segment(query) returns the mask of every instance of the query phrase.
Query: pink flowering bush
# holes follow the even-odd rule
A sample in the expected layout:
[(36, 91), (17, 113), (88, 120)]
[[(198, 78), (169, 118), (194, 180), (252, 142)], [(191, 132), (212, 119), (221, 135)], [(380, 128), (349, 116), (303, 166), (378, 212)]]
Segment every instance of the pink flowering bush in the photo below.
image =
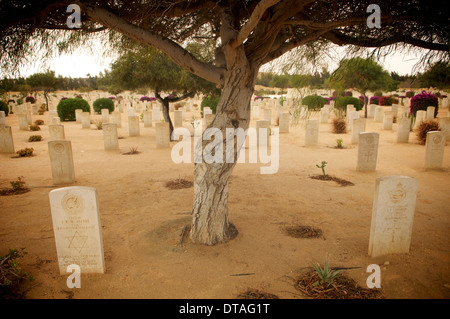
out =
[(430, 92), (422, 91), (422, 93), (416, 95), (411, 98), (410, 103), (410, 114), (415, 117), (418, 110), (422, 110), (426, 111), (428, 106), (434, 106), (435, 108), (435, 117), (437, 116), (438, 112), (438, 97)]

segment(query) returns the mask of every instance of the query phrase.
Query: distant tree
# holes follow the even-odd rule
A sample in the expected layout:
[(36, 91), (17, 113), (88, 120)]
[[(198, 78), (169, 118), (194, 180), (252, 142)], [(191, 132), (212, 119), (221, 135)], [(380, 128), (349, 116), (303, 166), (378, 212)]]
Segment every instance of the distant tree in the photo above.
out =
[(48, 112), (48, 93), (55, 90), (55, 87), (57, 83), (57, 80), (55, 76), (55, 72), (50, 70), (45, 71), (47, 72), (33, 74), (26, 79), (26, 81), (34, 91), (43, 91), (44, 96), (46, 101), (46, 109)]
[(337, 89), (348, 89), (353, 88), (358, 90), (363, 96), (365, 117), (367, 117), (367, 107), (368, 99), (365, 92), (378, 90), (389, 89), (389, 85), (392, 85), (392, 79), (387, 71), (383, 70), (382, 66), (377, 63), (371, 58), (363, 58), (358, 57), (354, 58), (341, 60), (339, 67), (331, 74), (329, 85)]
[(445, 61), (438, 61), (432, 65), (429, 69), (420, 76), (420, 81), (423, 87), (434, 87), (440, 90), (450, 87), (450, 63)]
[[(174, 103), (193, 96), (198, 92), (218, 95), (218, 91), (212, 83), (183, 70), (163, 53), (156, 49), (151, 47), (138, 47), (135, 50), (126, 52), (120, 56), (111, 64), (111, 70), (107, 75), (109, 79), (109, 89), (113, 94), (123, 90), (130, 90), (149, 89), (153, 90), (155, 96), (163, 105), (163, 114), (165, 121), (169, 123), (170, 133), (172, 133), (174, 128), (170, 117), (169, 108), (169, 103)], [(195, 44), (190, 47), (193, 50), (201, 48)], [(162, 92), (166, 92), (167, 96), (162, 96)]]

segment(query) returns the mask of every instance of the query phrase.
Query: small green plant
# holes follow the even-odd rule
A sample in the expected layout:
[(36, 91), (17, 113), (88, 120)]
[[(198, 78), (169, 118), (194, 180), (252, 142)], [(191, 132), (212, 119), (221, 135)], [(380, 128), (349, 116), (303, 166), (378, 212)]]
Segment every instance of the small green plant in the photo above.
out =
[(32, 148), (25, 148), (20, 150), (19, 150), (15, 153), (17, 153), (19, 157), (31, 157), (33, 154), (34, 149)]
[(42, 136), (40, 135), (33, 135), (28, 138), (28, 142), (33, 142), (40, 141), (42, 140)]
[(25, 184), (24, 177), (20, 175), (16, 181), (10, 181), (11, 186), (14, 191), (16, 191), (26, 189)]
[(321, 166), (317, 165), (315, 166), (322, 169), (323, 175), (325, 177), (326, 177), (325, 168), (327, 164), (327, 163), (326, 161), (322, 161)]
[(37, 120), (33, 123), (36, 125), (43, 125), (44, 123), (44, 121), (40, 119)]
[(35, 124), (33, 124), (29, 126), (30, 131), (38, 131), (40, 130), (40, 126)]
[(0, 257), (0, 299), (7, 298), (13, 298), (22, 297), (25, 292), (19, 293), (19, 286), (21, 282), (25, 279), (32, 281), (34, 280), (33, 276), (29, 275), (28, 273), (23, 271), (17, 258), (21, 258), (28, 253), (24, 251), (24, 248), (17, 249), (13, 248), (8, 250), (10, 251), (5, 255)]
[(96, 126), (98, 130), (102, 130), (102, 121), (99, 121), (95, 123)]
[(317, 262), (317, 264), (313, 264), (314, 269), (319, 277), (319, 281), (318, 279), (313, 285), (315, 286), (322, 285), (331, 285), (335, 286), (334, 282), (340, 272), (340, 270), (332, 270), (328, 268), (328, 265), (327, 258), (325, 258), (325, 262), (323, 270), (321, 267)]
[(340, 149), (343, 148), (343, 140), (341, 139), (337, 139), (336, 141), (337, 145), (336, 147)]

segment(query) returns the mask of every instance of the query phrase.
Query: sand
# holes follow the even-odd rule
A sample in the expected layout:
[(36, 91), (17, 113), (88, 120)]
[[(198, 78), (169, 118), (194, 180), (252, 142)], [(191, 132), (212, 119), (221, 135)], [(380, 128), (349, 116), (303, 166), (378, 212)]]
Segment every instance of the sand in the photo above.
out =
[[(11, 248), (25, 247), (27, 254), (21, 261), (23, 269), (35, 277), (25, 298), (152, 298), (188, 299), (207, 298), (234, 298), (249, 289), (256, 289), (286, 299), (306, 299), (293, 285), (299, 274), (316, 262), (322, 265), (327, 257), (330, 267), (356, 267), (342, 272), (366, 289), (367, 265), (381, 264), (381, 292), (385, 298), (450, 298), (450, 191), (450, 142), (446, 145), (443, 169), (428, 171), (423, 168), (425, 147), (419, 144), (411, 134), (409, 144), (396, 144), (396, 123), (391, 131), (382, 131), (382, 124), (368, 118), (366, 130), (380, 133), (377, 170), (373, 172), (356, 172), (357, 147), (350, 144), (351, 133), (339, 135), (331, 133), (331, 124), (320, 124), (319, 145), (304, 147), (304, 126), (291, 126), (290, 134), (280, 134), (280, 162), (277, 174), (260, 175), (260, 167), (267, 164), (242, 163), (236, 165), (229, 183), (229, 219), (240, 233), (232, 241), (214, 246), (192, 244), (187, 237), (180, 243), (180, 236), (184, 226), (189, 224), (193, 198), (193, 188), (170, 190), (165, 187), (166, 182), (179, 178), (192, 180), (194, 164), (176, 164), (172, 162), (170, 149), (155, 149), (155, 127), (144, 128), (141, 121), (141, 136), (128, 137), (126, 113), (122, 113), (122, 126), (119, 130), (120, 151), (104, 151), (102, 131), (92, 124), (91, 129), (82, 129), (80, 123), (64, 122), (66, 138), (72, 141), (76, 182), (67, 186), (94, 186), (98, 193), (107, 273), (101, 275), (81, 274), (81, 288), (69, 289), (66, 284), (67, 275), (59, 275), (48, 192), (61, 186), (53, 185), (47, 146), (49, 116), (47, 112), (32, 118), (46, 121), (39, 132), (19, 131), (16, 115), (7, 116), (6, 121), (12, 128), (16, 150), (33, 146), (35, 156), (28, 158), (11, 158), (12, 154), (0, 154), (0, 188), (9, 187), (9, 182), (22, 175), (30, 191), (23, 194), (0, 197), (0, 255), (4, 255)], [(418, 179), (418, 190), (410, 253), (373, 258), (367, 256), (373, 197), (376, 178), (391, 175), (406, 175)], [(310, 226), (322, 230), (323, 237), (306, 239), (290, 237), (284, 230), (287, 226)], [(323, 181), (309, 178), (322, 172), (317, 166), (323, 161), (327, 162), (326, 173), (355, 184), (344, 187), (332, 181)], [(28, 136), (42, 134), (43, 142), (28, 142)], [(337, 137), (344, 140), (345, 149), (334, 149)], [(191, 114), (187, 113), (184, 127), (191, 129)], [(132, 147), (136, 147), (140, 154), (124, 155)], [(439, 116), (448, 116), (448, 110), (441, 110)], [(318, 112), (311, 117), (320, 118)]]

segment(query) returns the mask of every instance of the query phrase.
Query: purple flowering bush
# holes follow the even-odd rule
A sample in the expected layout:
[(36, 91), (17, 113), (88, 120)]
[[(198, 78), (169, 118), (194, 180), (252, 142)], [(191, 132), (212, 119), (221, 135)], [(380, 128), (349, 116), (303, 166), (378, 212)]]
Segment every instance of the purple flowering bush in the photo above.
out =
[(35, 103), (35, 98), (32, 96), (26, 96), (25, 98), (25, 102)]
[(255, 96), (254, 99), (254, 101), (259, 100), (257, 99), (263, 100), (263, 97), (261, 96)]
[(438, 97), (430, 92), (422, 91), (422, 93), (416, 95), (411, 98), (410, 103), (410, 114), (415, 117), (418, 110), (422, 110), (426, 111), (428, 106), (434, 106), (435, 108), (435, 117), (437, 116), (438, 112)]
[(378, 96), (374, 96), (370, 98), (369, 103), (370, 104), (380, 105), (379, 104), (380, 97)]

